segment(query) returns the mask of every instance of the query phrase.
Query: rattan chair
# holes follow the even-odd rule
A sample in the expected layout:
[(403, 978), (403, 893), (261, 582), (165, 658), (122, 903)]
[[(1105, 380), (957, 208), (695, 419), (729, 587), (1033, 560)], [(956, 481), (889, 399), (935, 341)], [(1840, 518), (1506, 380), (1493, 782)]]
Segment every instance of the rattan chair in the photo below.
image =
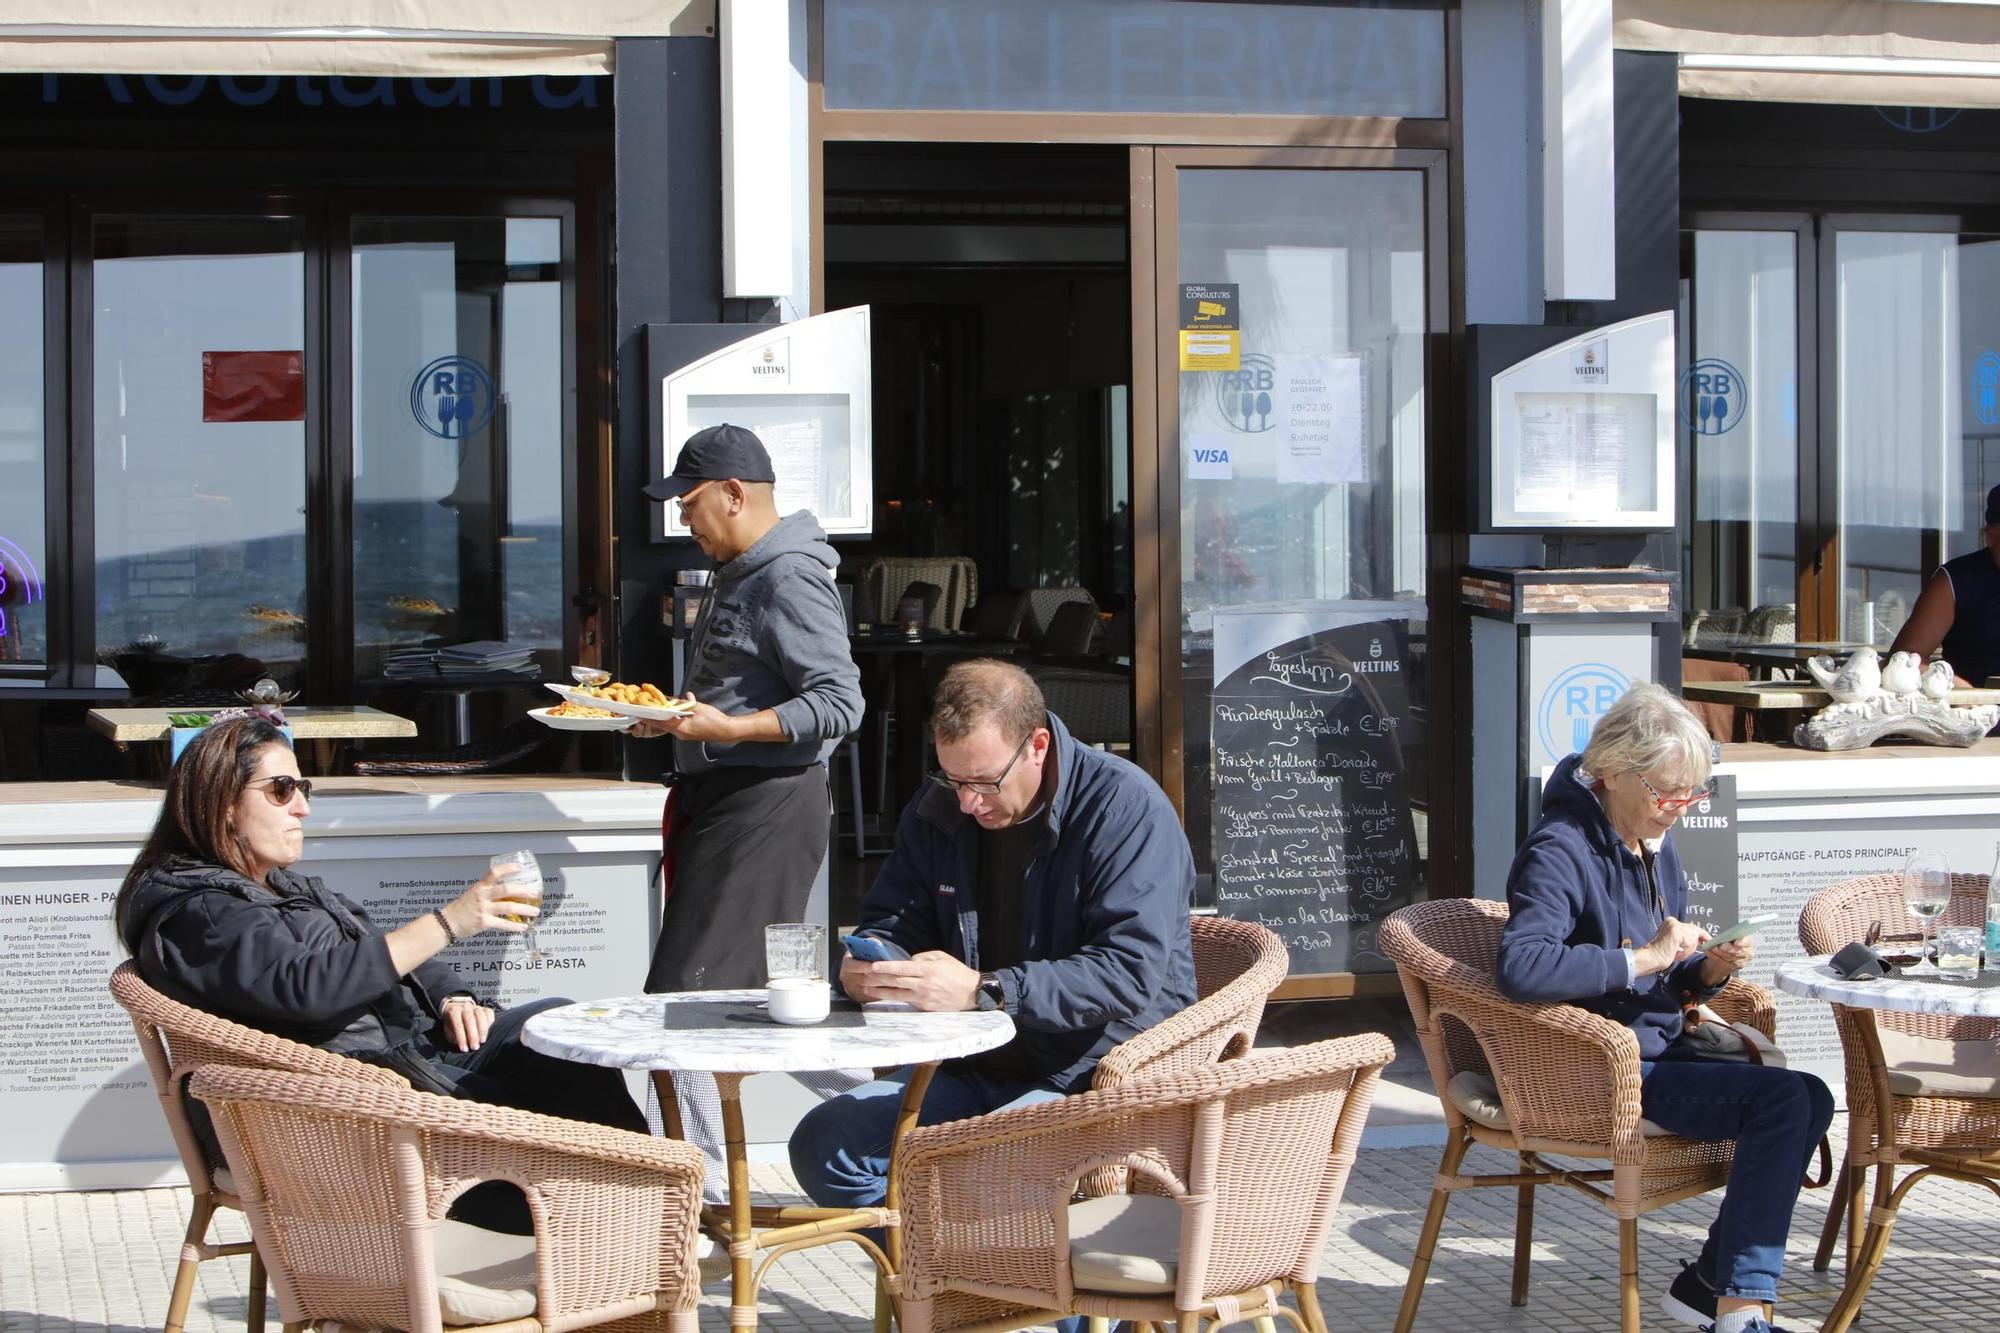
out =
[[(317, 1076), (210, 1066), (195, 1073), (192, 1091), (209, 1105), (260, 1251), (267, 1257), (286, 1329), (313, 1324), (437, 1333), (448, 1325), (520, 1333), (602, 1326), (695, 1333), (699, 1285), (696, 1251), (703, 1165), (699, 1150), (685, 1143), (518, 1110)], [(445, 1209), (466, 1188), (492, 1179), (519, 1185), (535, 1222), (533, 1237), (507, 1236), (448, 1220)]]
[[(1618, 1220), (1621, 1330), (1639, 1333), (1638, 1216), (1726, 1184), (1735, 1141), (1695, 1142), (1665, 1133), (1640, 1119), (1641, 1078), (1637, 1039), (1626, 1026), (1571, 1005), (1518, 1003), (1502, 996), (1493, 979), (1500, 934), (1509, 914), (1505, 903), (1451, 898), (1417, 904), (1391, 914), (1380, 933), (1381, 948), (1395, 963), (1446, 1119), (1448, 1139), (1394, 1329), (1406, 1333), (1414, 1322), (1451, 1192), (1467, 1187), (1518, 1187), (1511, 1304), (1527, 1303), (1535, 1189), (1544, 1183), (1570, 1186), (1605, 1205)], [(1775, 1035), (1775, 1008), (1769, 993), (1736, 977), (1709, 1004), (1724, 1017)], [(1474, 1143), (1518, 1154), (1519, 1172), (1486, 1176), (1460, 1174), (1461, 1163)], [(1547, 1156), (1609, 1160), (1609, 1169), (1575, 1170), (1549, 1162)]]
[[(898, 1277), (903, 1333), (977, 1329), (992, 1333), (1072, 1314), (1150, 1322), (1177, 1320), (1184, 1333), (1196, 1333), (1202, 1318), (1227, 1322), (1283, 1314), (1311, 1333), (1325, 1333), (1314, 1290), (1323, 1246), (1356, 1154), (1381, 1069), (1394, 1055), (1388, 1038), (1370, 1033), (1241, 1059), (911, 1132), (897, 1156), (906, 1264)], [(1110, 1163), (1148, 1176), (1151, 1191), (1071, 1202), (1077, 1181)], [(1297, 1313), (1279, 1302), (1290, 1291)]]
[(247, 1253), (251, 1256), (247, 1319), (251, 1333), (263, 1328), (265, 1277), (262, 1259), (250, 1243), (212, 1243), (206, 1238), (217, 1208), (243, 1209), (236, 1183), (222, 1163), (212, 1162), (189, 1115), (183, 1086), (195, 1070), (207, 1063), (288, 1070), (395, 1088), (408, 1087), (404, 1080), (388, 1071), (253, 1029), (179, 1003), (148, 986), (129, 960), (115, 969), (109, 982), (112, 995), (129, 1016), (192, 1192), (192, 1209), (163, 1327), (166, 1333), (181, 1333), (192, 1295), (200, 1262)]
[[(1981, 1017), (1833, 1007), (1844, 1058), (1849, 1123), (1846, 1154), (1813, 1267), (1826, 1270), (1844, 1217), (1849, 1232), (1846, 1256), (1853, 1301), (1842, 1300), (1849, 1320), (1880, 1264), (1903, 1192), (1928, 1169), (1965, 1176), (1999, 1178), (1994, 1159), (2000, 1156), (2000, 1058), (1994, 1055), (2000, 1020)], [(1847, 881), (1816, 893), (1802, 912), (1797, 934), (1808, 954), (1828, 954), (1864, 937), (1877, 922), (1893, 930), (1908, 919), (1899, 875), (1879, 874)], [(1948, 907), (1939, 924), (1977, 926), (1985, 921), (1986, 876), (1954, 873)], [(1862, 1202), (1870, 1166), (1876, 1171), (1873, 1219), (1881, 1221), (1879, 1240), (1863, 1251)], [(1898, 1188), (1894, 1180), (1898, 1165), (1920, 1168)]]

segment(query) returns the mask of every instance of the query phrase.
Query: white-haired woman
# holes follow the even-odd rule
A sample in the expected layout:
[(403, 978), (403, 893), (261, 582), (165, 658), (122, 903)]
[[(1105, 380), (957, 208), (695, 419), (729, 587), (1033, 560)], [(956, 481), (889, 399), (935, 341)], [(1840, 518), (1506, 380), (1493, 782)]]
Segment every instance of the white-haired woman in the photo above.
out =
[(1635, 685), (1599, 719), (1584, 753), (1563, 759), (1547, 783), (1540, 820), (1514, 859), (1507, 884), (1511, 916), (1502, 936), (1496, 971), (1500, 989), (1516, 1001), (1573, 1003), (1630, 1027), (1640, 1043), (1643, 1116), (1688, 1140), (1738, 1140), (1728, 1187), (1699, 1258), (1683, 1267), (1661, 1306), (1682, 1323), (1720, 1333), (1773, 1333), (1761, 1306), (1774, 1300), (1793, 1208), (1809, 1155), (1831, 1120), (1834, 1099), (1822, 1081), (1800, 1071), (1720, 1060), (1686, 1037), (1683, 1012), (1710, 997), (1755, 956), (1754, 936), (1705, 949), (1706, 932), (1685, 921), (1686, 881), (1669, 832), (1683, 810), (1705, 794), (1711, 767), (1711, 740), (1698, 720), (1670, 693), (1656, 684)]

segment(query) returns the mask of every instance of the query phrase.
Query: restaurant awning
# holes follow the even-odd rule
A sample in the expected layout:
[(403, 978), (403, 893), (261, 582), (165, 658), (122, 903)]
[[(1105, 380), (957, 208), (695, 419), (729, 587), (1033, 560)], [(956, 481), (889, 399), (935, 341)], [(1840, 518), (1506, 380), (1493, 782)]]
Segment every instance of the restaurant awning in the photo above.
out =
[(1886, 105), (2000, 107), (2000, 2), (1983, 0), (1614, 0), (1613, 45), (1628, 50), (1677, 52), (1680, 56), (1679, 88), (1683, 96), (1744, 100)]
[(612, 73), (614, 38), (713, 35), (717, 0), (599, 0), (566, 6), (543, 0), (14, 0), (0, 11), (0, 73), (327, 75), (366, 77), (455, 77), (509, 75), (584, 75)]

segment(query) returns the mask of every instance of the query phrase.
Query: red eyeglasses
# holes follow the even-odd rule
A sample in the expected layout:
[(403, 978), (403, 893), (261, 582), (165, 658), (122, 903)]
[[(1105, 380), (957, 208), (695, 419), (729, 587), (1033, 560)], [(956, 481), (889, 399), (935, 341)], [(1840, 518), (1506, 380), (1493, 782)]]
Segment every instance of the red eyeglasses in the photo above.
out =
[(1651, 795), (1659, 812), (1677, 814), (1710, 795), (1712, 788), (1707, 786), (1696, 788), (1683, 798), (1665, 798), (1647, 779), (1641, 772), (1635, 774)]

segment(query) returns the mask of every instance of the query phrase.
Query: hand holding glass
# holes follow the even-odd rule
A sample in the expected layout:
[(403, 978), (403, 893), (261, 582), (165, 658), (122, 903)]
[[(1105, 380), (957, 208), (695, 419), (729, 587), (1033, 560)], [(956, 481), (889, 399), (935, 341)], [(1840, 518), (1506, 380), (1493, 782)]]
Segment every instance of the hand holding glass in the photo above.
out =
[[(522, 850), (494, 855), (488, 864), (495, 873), (511, 865), (511, 871), (498, 877), (500, 882), (510, 887), (510, 898), (540, 905), (543, 899), (543, 877), (535, 856), (531, 851)], [(540, 961), (545, 955), (539, 948), (535, 919), (528, 919), (524, 937), (529, 961)]]
[(1931, 971), (1934, 966), (1929, 960), (1929, 924), (1945, 912), (1950, 896), (1950, 873), (1943, 854), (1920, 851), (1909, 858), (1902, 874), (1902, 888), (1907, 909), (1919, 920), (1921, 941), (1918, 961), (1913, 970)]

